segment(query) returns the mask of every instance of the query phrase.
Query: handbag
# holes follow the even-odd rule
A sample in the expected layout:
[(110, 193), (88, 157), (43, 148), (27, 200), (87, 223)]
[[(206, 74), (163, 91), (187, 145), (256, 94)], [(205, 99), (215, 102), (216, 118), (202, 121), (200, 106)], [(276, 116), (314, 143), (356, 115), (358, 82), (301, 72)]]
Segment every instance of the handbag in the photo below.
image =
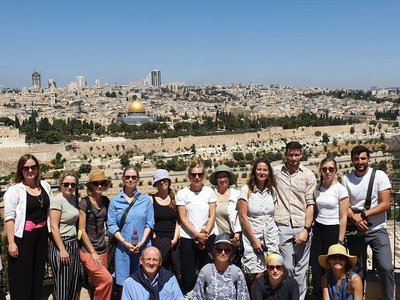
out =
[[(114, 236), (110, 238), (109, 247), (108, 264), (108, 268), (110, 271), (114, 269), (115, 254), (117, 242), (117, 238), (116, 240)], [(118, 226), (119, 227), (119, 231), (121, 231), (124, 225), (129, 211), (133, 206), (137, 199), (140, 195), (140, 193), (136, 196), (135, 196), (131, 203), (129, 205), (125, 210), (121, 218), (120, 222)]]
[[(360, 231), (359, 231), (356, 225), (352, 220), (348, 218), (347, 223), (346, 230), (346, 234), (345, 232), (346, 237), (359, 236), (364, 236), (366, 232)], [(371, 198), (374, 179), (375, 177), (376, 169), (373, 169), (371, 175), (369, 182), (367, 193), (364, 206), (364, 210), (368, 210), (370, 208), (371, 204)], [(353, 210), (355, 214), (356, 213), (360, 213), (362, 211), (358, 210)], [(368, 223), (369, 227), (372, 224)]]

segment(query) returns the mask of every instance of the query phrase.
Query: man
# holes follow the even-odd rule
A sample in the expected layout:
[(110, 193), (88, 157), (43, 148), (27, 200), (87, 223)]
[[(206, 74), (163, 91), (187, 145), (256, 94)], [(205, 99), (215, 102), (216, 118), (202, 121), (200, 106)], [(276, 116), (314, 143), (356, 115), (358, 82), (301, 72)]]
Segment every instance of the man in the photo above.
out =
[(394, 274), (392, 262), (392, 256), (389, 238), (386, 226), (386, 222), (387, 218), (386, 213), (390, 208), (391, 202), (390, 203), (391, 184), (387, 175), (382, 170), (376, 170), (371, 197), (371, 204), (369, 209), (365, 210), (365, 200), (372, 170), (369, 166), (370, 153), (369, 149), (364, 146), (355, 146), (351, 152), (351, 160), (355, 169), (343, 178), (343, 185), (348, 189), (350, 200), (350, 206), (348, 209), (348, 222), (352, 222), (356, 224), (358, 231), (365, 233), (364, 235), (348, 236), (348, 247), (351, 254), (358, 256), (359, 272), (358, 272), (362, 279), (365, 279), (367, 254), (366, 250), (368, 245), (372, 248), (373, 258), (381, 283), (384, 299), (394, 299)]
[(126, 279), (123, 285), (122, 300), (162, 299), (183, 300), (184, 298), (177, 281), (173, 273), (161, 267), (162, 259), (160, 251), (155, 246), (150, 246), (143, 251), (140, 260), (141, 268), (132, 275)]
[(274, 168), (277, 186), (277, 190), (278, 198), (275, 207), (274, 218), (278, 228), (280, 243), (280, 250), (287, 268), (299, 284), (300, 300), (305, 298), (307, 288), (306, 277), (309, 261), (311, 242), (311, 228), (313, 221), (315, 203), (313, 197), (313, 191), (316, 184), (316, 179), (314, 174), (300, 163), (302, 156), (302, 146), (297, 141), (291, 141), (286, 146), (285, 154), (286, 162)]

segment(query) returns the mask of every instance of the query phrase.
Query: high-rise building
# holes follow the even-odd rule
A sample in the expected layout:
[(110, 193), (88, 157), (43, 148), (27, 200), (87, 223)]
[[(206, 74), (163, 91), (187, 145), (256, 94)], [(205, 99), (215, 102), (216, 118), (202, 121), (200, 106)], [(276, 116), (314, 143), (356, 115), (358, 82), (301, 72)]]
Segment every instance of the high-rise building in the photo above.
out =
[(80, 89), (85, 88), (86, 85), (85, 76), (79, 75), (77, 77), (76, 75), (76, 80), (77, 88)]
[(41, 74), (39, 72), (35, 71), (32, 74), (32, 87), (36, 88), (40, 88), (41, 86)]
[(54, 79), (48, 79), (48, 88), (55, 88), (57, 87), (56, 82)]
[(159, 87), (161, 84), (161, 71), (155, 70), (151, 72), (151, 85), (155, 87)]

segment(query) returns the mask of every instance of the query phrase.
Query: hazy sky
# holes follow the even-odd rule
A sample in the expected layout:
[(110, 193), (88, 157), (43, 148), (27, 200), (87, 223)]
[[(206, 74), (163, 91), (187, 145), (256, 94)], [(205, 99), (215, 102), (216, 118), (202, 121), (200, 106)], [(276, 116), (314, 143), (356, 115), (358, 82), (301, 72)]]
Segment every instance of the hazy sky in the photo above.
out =
[(46, 86), (49, 78), (55, 79), (59, 87), (75, 80), (75, 75), (84, 75), (89, 85), (93, 85), (95, 79), (112, 84), (124, 84), (144, 78), (153, 69), (161, 70), (162, 82), (177, 81), (196, 85), (207, 83), (226, 85), (232, 83), (280, 84), (290, 86), (367, 89), (374, 85), (381, 87), (400, 86), (400, 0), (336, 0), (332, 1), (314, 0), (305, 1), (265, 0), (256, 1), (218, 0), (124, 0), (71, 0), (67, 1), (31, 0), (5, 0), (0, 4), (0, 88), (30, 86), (33, 69), (42, 72), (42, 86)]

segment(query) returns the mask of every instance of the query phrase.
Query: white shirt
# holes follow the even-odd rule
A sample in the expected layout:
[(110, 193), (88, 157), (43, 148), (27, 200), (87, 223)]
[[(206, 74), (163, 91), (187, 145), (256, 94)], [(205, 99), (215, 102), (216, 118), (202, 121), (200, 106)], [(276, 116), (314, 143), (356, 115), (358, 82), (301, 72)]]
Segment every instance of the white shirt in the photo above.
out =
[[(347, 174), (343, 179), (343, 184), (347, 189), (349, 193), (350, 199), (350, 205), (353, 210), (364, 210), (365, 200), (372, 171), (372, 168), (369, 168), (367, 173), (363, 176), (359, 177), (355, 175), (355, 170)], [(384, 172), (380, 170), (376, 170), (372, 192), (371, 197), (371, 208), (375, 207), (378, 203), (378, 192), (385, 191), (383, 190), (391, 189), (391, 185), (390, 181), (388, 177)], [(387, 215), (386, 211), (374, 216), (370, 216), (367, 220), (373, 224), (369, 227), (369, 231), (376, 230), (382, 228), (386, 228)]]
[[(336, 182), (328, 188), (320, 187), (319, 194), (316, 198), (316, 204), (318, 209), (318, 213), (316, 219), (318, 223), (326, 225), (338, 225), (340, 222), (339, 218), (340, 214), (340, 201), (348, 197), (348, 193), (346, 189), (343, 185), (338, 182)], [(317, 195), (319, 190), (316, 190)]]
[[(198, 192), (194, 192), (189, 189), (189, 187), (185, 187), (177, 192), (176, 201), (176, 206), (185, 206), (186, 209), (187, 219), (196, 231), (200, 232), (203, 227), (204, 229), (209, 217), (209, 204), (217, 202), (217, 199), (215, 193), (212, 188), (207, 186), (203, 186), (202, 190)], [(180, 237), (191, 239), (195, 239), (195, 237), (185, 228), (181, 224)], [(210, 235), (215, 233), (215, 223), (212, 228), (211, 232), (207, 233)]]
[[(22, 239), (26, 218), (27, 192), (24, 183), (20, 182), (8, 188), (4, 196), (4, 221), (14, 220), (14, 235)], [(41, 186), (48, 195), (50, 202), (52, 199), (52, 193), (50, 185), (45, 181), (41, 180), (40, 183)], [(50, 232), (50, 227), (49, 216), (47, 219), (47, 224)]]

